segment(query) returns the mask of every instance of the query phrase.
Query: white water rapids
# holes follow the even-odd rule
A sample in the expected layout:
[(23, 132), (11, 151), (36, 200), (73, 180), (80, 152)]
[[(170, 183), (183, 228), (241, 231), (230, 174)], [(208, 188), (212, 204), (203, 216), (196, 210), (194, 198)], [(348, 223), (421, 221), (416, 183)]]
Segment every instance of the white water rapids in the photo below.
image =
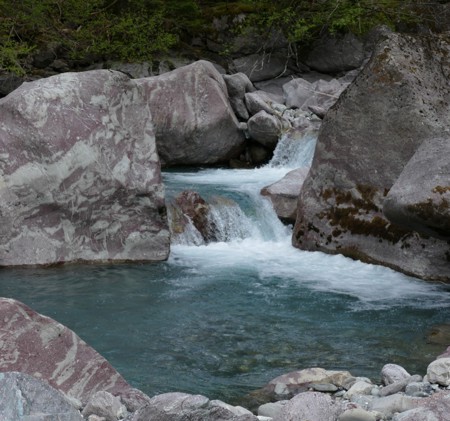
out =
[(443, 294), (440, 286), (415, 279), (381, 266), (366, 264), (340, 256), (327, 255), (319, 252), (303, 252), (291, 246), (291, 227), (284, 226), (277, 217), (269, 201), (260, 195), (261, 188), (278, 181), (293, 169), (310, 166), (313, 157), (316, 140), (315, 136), (309, 135), (300, 141), (282, 137), (270, 163), (260, 168), (248, 170), (206, 169), (195, 172), (165, 173), (165, 180), (170, 195), (185, 189), (197, 190), (206, 200), (218, 194), (234, 199), (241, 207), (232, 206), (212, 205), (212, 212), (214, 220), (224, 233), (221, 241), (204, 245), (193, 224), (181, 241), (172, 246), (171, 264), (192, 265), (192, 270), (199, 274), (207, 274), (224, 271), (255, 269), (261, 279), (277, 277), (280, 288), (286, 287), (292, 282), (300, 283), (312, 290), (344, 294), (357, 298), (353, 309), (380, 308), (407, 305), (415, 302), (422, 307), (440, 307), (450, 304), (449, 294)]

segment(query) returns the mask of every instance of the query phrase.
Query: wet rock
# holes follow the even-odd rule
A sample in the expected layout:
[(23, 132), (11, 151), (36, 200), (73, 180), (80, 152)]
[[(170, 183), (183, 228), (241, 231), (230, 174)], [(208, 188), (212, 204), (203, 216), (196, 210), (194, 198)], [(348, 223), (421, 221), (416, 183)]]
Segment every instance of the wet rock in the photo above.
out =
[(68, 328), (53, 320), (37, 313), (25, 305), (15, 300), (3, 298), (0, 301), (0, 341), (3, 345), (0, 355), (0, 370), (4, 372), (11, 371), (17, 371), (32, 375), (47, 382), (53, 387), (69, 396), (77, 399), (85, 404), (94, 393), (103, 390), (120, 397), (129, 410), (133, 411), (148, 401), (148, 397), (143, 393), (131, 387), (125, 380), (106, 360), (90, 347)]
[(271, 201), (277, 215), (281, 220), (287, 223), (294, 223), (296, 218), (298, 197), (304, 181), (309, 171), (309, 168), (300, 168), (291, 171), (282, 179), (262, 189), (261, 194), (268, 197)]
[(278, 400), (285, 399), (293, 396), (301, 392), (305, 392), (310, 388), (311, 384), (318, 383), (328, 383), (336, 385), (334, 386), (341, 387), (350, 378), (352, 378), (351, 374), (347, 371), (328, 371), (322, 368), (307, 368), (307, 369), (291, 372), (277, 377), (269, 382), (263, 389), (266, 395), (271, 397), (271, 399)]
[(280, 413), (273, 418), (273, 421), (284, 421), (307, 420), (335, 421), (337, 417), (342, 411), (342, 406), (331, 399), (329, 395), (316, 392), (305, 392), (297, 395), (286, 403), (283, 407)]
[(447, 241), (421, 235), (390, 222), (382, 212), (385, 197), (423, 141), (438, 137), (450, 129), (450, 92), (448, 88), (449, 73), (448, 58), (450, 46), (445, 36), (430, 35), (417, 37), (395, 34), (391, 34), (377, 46), (371, 59), (327, 114), (322, 123), (313, 164), (300, 194), (298, 214), (293, 236), (293, 244), (302, 249), (338, 253), (367, 262), (378, 263), (425, 279), (450, 280)]
[(260, 143), (264, 146), (272, 150), (275, 148), (282, 130), (282, 125), (279, 119), (273, 115), (270, 114), (265, 111), (260, 111), (248, 120), (248, 131), (250, 138)]
[(114, 421), (122, 419), (127, 413), (126, 408), (122, 405), (119, 397), (114, 397), (111, 393), (104, 391), (100, 391), (91, 396), (83, 410), (81, 414), (85, 417), (89, 417), (91, 415), (95, 415), (102, 418), (106, 421)]
[(8, 372), (4, 373), (0, 373), (0, 419), (7, 421), (20, 421), (27, 420), (40, 421), (53, 420), (76, 421), (82, 421), (83, 418), (77, 409), (72, 406), (61, 392), (50, 386), (45, 382), (27, 374), (16, 372)]
[(430, 363), (427, 369), (427, 378), (430, 383), (436, 383), (443, 386), (450, 386), (450, 357), (445, 358), (440, 358)]
[(159, 162), (149, 109), (143, 90), (122, 73), (100, 70), (78, 73), (68, 73), (24, 84), (0, 101), (0, 113), (3, 121), (0, 126), (1, 172), (0, 207), (2, 222), (0, 229), (0, 266), (43, 265), (85, 261), (158, 261), (167, 259), (169, 251), (169, 234), (165, 212), (164, 195)]
[(149, 105), (155, 130), (157, 148), (162, 164), (166, 166), (181, 165), (197, 165), (225, 163), (232, 158), (238, 157), (244, 147), (245, 137), (243, 132), (239, 128), (239, 123), (230, 104), (225, 83), (221, 75), (212, 64), (206, 61), (198, 61), (192, 64), (158, 76), (136, 80), (137, 84), (144, 90), (146, 99)]

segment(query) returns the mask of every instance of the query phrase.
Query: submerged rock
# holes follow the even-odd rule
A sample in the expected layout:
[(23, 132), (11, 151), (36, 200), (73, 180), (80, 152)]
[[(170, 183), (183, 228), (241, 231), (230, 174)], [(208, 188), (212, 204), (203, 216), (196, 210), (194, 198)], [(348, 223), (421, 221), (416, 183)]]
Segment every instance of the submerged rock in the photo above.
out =
[(136, 83), (144, 90), (146, 99), (149, 105), (155, 130), (157, 148), (162, 164), (166, 166), (181, 165), (197, 165), (225, 163), (230, 159), (238, 156), (243, 149), (245, 140), (244, 134), (239, 128), (239, 124), (229, 101), (225, 83), (221, 75), (209, 61), (198, 61), (194, 63), (155, 77), (137, 79)]
[(372, 58), (327, 114), (323, 121), (312, 166), (299, 197), (299, 210), (293, 236), (293, 244), (301, 249), (338, 253), (368, 262), (379, 263), (422, 278), (450, 281), (450, 269), (447, 242), (436, 238), (432, 238), (393, 223), (383, 214), (383, 206), (386, 196), (414, 154), (425, 140), (438, 137), (450, 127), (450, 101), (448, 56), (450, 52), (450, 44), (445, 36), (434, 35), (417, 37), (393, 34), (377, 46)]
[(43, 265), (82, 261), (157, 261), (167, 259), (169, 251), (169, 234), (165, 212), (164, 193), (150, 114), (143, 90), (122, 73), (104, 70), (79, 73), (67, 73), (23, 85), (0, 101), (0, 177), (0, 265)]
[(120, 398), (130, 411), (134, 411), (149, 400), (145, 394), (131, 387), (119, 373), (100, 355), (83, 341), (71, 330), (50, 318), (39, 314), (25, 305), (13, 299), (0, 298), (0, 341), (1, 345), (0, 362), (0, 372), (15, 371), (26, 373), (47, 382), (56, 389), (86, 404), (93, 394), (98, 391), (106, 391)]

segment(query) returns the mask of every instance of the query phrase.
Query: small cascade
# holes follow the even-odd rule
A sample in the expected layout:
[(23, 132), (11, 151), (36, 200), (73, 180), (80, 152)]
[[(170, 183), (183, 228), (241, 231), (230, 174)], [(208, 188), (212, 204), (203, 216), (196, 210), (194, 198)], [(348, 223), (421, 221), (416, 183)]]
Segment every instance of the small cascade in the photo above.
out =
[[(175, 187), (173, 193), (185, 197), (169, 211), (172, 238), (172, 244), (198, 246), (213, 243), (253, 240), (261, 243), (268, 242), (290, 242), (291, 231), (279, 221), (270, 202), (260, 195), (260, 189), (281, 179), (292, 169), (310, 166), (314, 153), (317, 136), (315, 132), (289, 132), (280, 138), (272, 159), (265, 167), (249, 170), (240, 170), (209, 169), (193, 172), (165, 174), (166, 185)], [(188, 185), (196, 191), (180, 193), (176, 187)], [(216, 195), (217, 189), (223, 190), (221, 196)]]
[(247, 238), (251, 235), (252, 229), (252, 221), (245, 214), (236, 202), (226, 198), (215, 196), (210, 203), (210, 211), (208, 217), (211, 229), (214, 233), (216, 242), (226, 242), (234, 240)]
[(282, 135), (277, 145), (272, 159), (267, 165), (273, 168), (278, 168), (282, 167), (288, 169), (293, 169), (310, 166), (315, 152), (317, 137), (317, 132), (308, 132), (300, 134), (289, 132)]

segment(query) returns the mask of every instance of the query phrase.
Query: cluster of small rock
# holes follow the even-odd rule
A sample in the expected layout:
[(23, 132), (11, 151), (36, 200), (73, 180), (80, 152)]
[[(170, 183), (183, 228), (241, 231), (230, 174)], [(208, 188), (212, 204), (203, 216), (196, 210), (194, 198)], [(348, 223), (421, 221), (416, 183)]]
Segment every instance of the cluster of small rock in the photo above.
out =
[(176, 392), (157, 395), (133, 412), (129, 411), (120, 398), (106, 391), (98, 391), (83, 405), (79, 400), (53, 388), (45, 382), (25, 373), (11, 372), (0, 374), (0, 390), (2, 394), (0, 405), (0, 418), (13, 421), (31, 418), (36, 421), (53, 420), (78, 421), (181, 421), (185, 420), (196, 421), (206, 420), (213, 421), (231, 420), (236, 421), (382, 421), (449, 421), (450, 415), (450, 346), (446, 354), (429, 365), (426, 376), (410, 375), (403, 367), (393, 364), (386, 364), (381, 371), (382, 385), (373, 384), (370, 379), (363, 377), (354, 377), (347, 371), (332, 371), (319, 368), (306, 369), (280, 376), (268, 383), (262, 390), (266, 397), (270, 395), (274, 401), (260, 405), (256, 415), (241, 406), (232, 406), (219, 400), (210, 400), (204, 396)]

